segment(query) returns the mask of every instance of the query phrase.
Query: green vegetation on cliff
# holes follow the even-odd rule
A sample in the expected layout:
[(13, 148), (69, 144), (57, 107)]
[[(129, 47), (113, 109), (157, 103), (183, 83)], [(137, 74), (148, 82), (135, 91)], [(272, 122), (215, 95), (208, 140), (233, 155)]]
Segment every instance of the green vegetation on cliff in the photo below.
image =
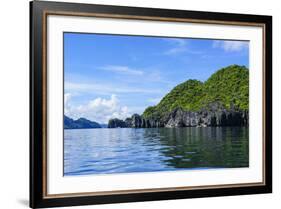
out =
[(205, 107), (214, 102), (219, 102), (227, 109), (234, 107), (241, 110), (248, 110), (249, 96), (249, 72), (247, 68), (243, 66), (233, 65), (221, 69), (214, 73), (207, 81), (203, 82), (196, 80), (188, 80), (178, 85), (174, 88), (155, 106), (147, 107), (143, 114), (143, 117), (150, 117), (159, 118), (177, 108), (181, 108), (187, 111), (197, 111)]

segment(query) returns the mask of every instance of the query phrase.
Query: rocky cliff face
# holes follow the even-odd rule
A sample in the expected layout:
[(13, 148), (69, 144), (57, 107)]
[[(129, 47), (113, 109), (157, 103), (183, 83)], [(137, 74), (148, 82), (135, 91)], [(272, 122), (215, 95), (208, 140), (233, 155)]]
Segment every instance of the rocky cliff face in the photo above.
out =
[(126, 121), (121, 120), (117, 118), (113, 118), (115, 119), (110, 119), (108, 123), (108, 128), (124, 128), (128, 127), (125, 122)]
[(220, 126), (247, 126), (248, 124), (248, 112), (235, 110), (222, 110), (214, 112), (212, 111), (187, 112), (185, 112), (180, 109), (176, 109), (169, 115), (168, 120), (165, 124), (165, 127), (197, 127)]
[(114, 128), (118, 127), (122, 128), (126, 127), (131, 128), (146, 128), (165, 127), (169, 128), (176, 127), (197, 127), (220, 126), (248, 126), (248, 111), (237, 110), (233, 107), (230, 109), (224, 109), (221, 105), (217, 104), (212, 104), (208, 106), (209, 107), (196, 112), (189, 111), (185, 111), (181, 108), (177, 108), (162, 118), (158, 119), (149, 118), (145, 118), (137, 114), (132, 115), (132, 117), (125, 120), (113, 119), (109, 121), (108, 128)]

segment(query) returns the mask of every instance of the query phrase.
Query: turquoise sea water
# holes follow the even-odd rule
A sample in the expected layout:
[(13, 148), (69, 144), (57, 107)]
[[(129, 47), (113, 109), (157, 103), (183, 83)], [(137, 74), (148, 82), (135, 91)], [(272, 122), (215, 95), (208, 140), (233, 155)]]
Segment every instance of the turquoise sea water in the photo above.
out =
[(249, 167), (249, 140), (248, 128), (244, 127), (207, 127), (197, 128), (190, 127), (186, 128), (151, 128), (143, 129), (123, 128), (109, 129), (105, 128), (97, 129), (77, 129), (65, 130), (64, 135), (64, 175), (68, 176), (79, 175), (99, 174), (122, 173), (143, 172), (166, 171), (185, 169), (231, 168), (244, 167)]

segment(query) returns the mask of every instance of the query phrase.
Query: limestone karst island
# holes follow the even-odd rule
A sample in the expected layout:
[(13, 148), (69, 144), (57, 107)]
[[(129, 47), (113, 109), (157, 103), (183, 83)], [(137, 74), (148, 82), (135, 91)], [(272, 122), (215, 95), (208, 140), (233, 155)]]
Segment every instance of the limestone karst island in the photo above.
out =
[(237, 65), (232, 65), (221, 69), (209, 77), (209, 79), (204, 82), (196, 80), (188, 80), (176, 86), (155, 106), (147, 107), (142, 115), (135, 114), (124, 120), (116, 118), (109, 120), (108, 124), (108, 128), (143, 128), (166, 127), (197, 127), (220, 126), (248, 126), (249, 92), (249, 71), (246, 67)]

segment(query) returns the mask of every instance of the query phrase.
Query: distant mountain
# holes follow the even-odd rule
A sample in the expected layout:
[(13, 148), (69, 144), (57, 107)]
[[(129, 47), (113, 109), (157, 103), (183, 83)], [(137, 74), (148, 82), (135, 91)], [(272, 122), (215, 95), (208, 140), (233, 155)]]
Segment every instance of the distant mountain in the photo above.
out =
[(109, 120), (108, 128), (125, 127), (141, 128), (162, 127), (182, 127), (199, 126), (203, 127), (208, 126), (248, 126), (249, 83), (249, 71), (245, 66), (231, 65), (230, 66), (223, 68), (212, 74), (208, 80), (203, 82), (193, 79), (188, 80), (176, 86), (166, 95), (162, 99), (157, 105), (146, 108), (144, 112), (141, 116), (136, 114), (124, 121), (117, 118)]
[(76, 120), (72, 120), (74, 119), (68, 117), (64, 115), (64, 129), (79, 129), (96, 128), (101, 128), (101, 125), (99, 123), (85, 119), (86, 118), (80, 118)]

